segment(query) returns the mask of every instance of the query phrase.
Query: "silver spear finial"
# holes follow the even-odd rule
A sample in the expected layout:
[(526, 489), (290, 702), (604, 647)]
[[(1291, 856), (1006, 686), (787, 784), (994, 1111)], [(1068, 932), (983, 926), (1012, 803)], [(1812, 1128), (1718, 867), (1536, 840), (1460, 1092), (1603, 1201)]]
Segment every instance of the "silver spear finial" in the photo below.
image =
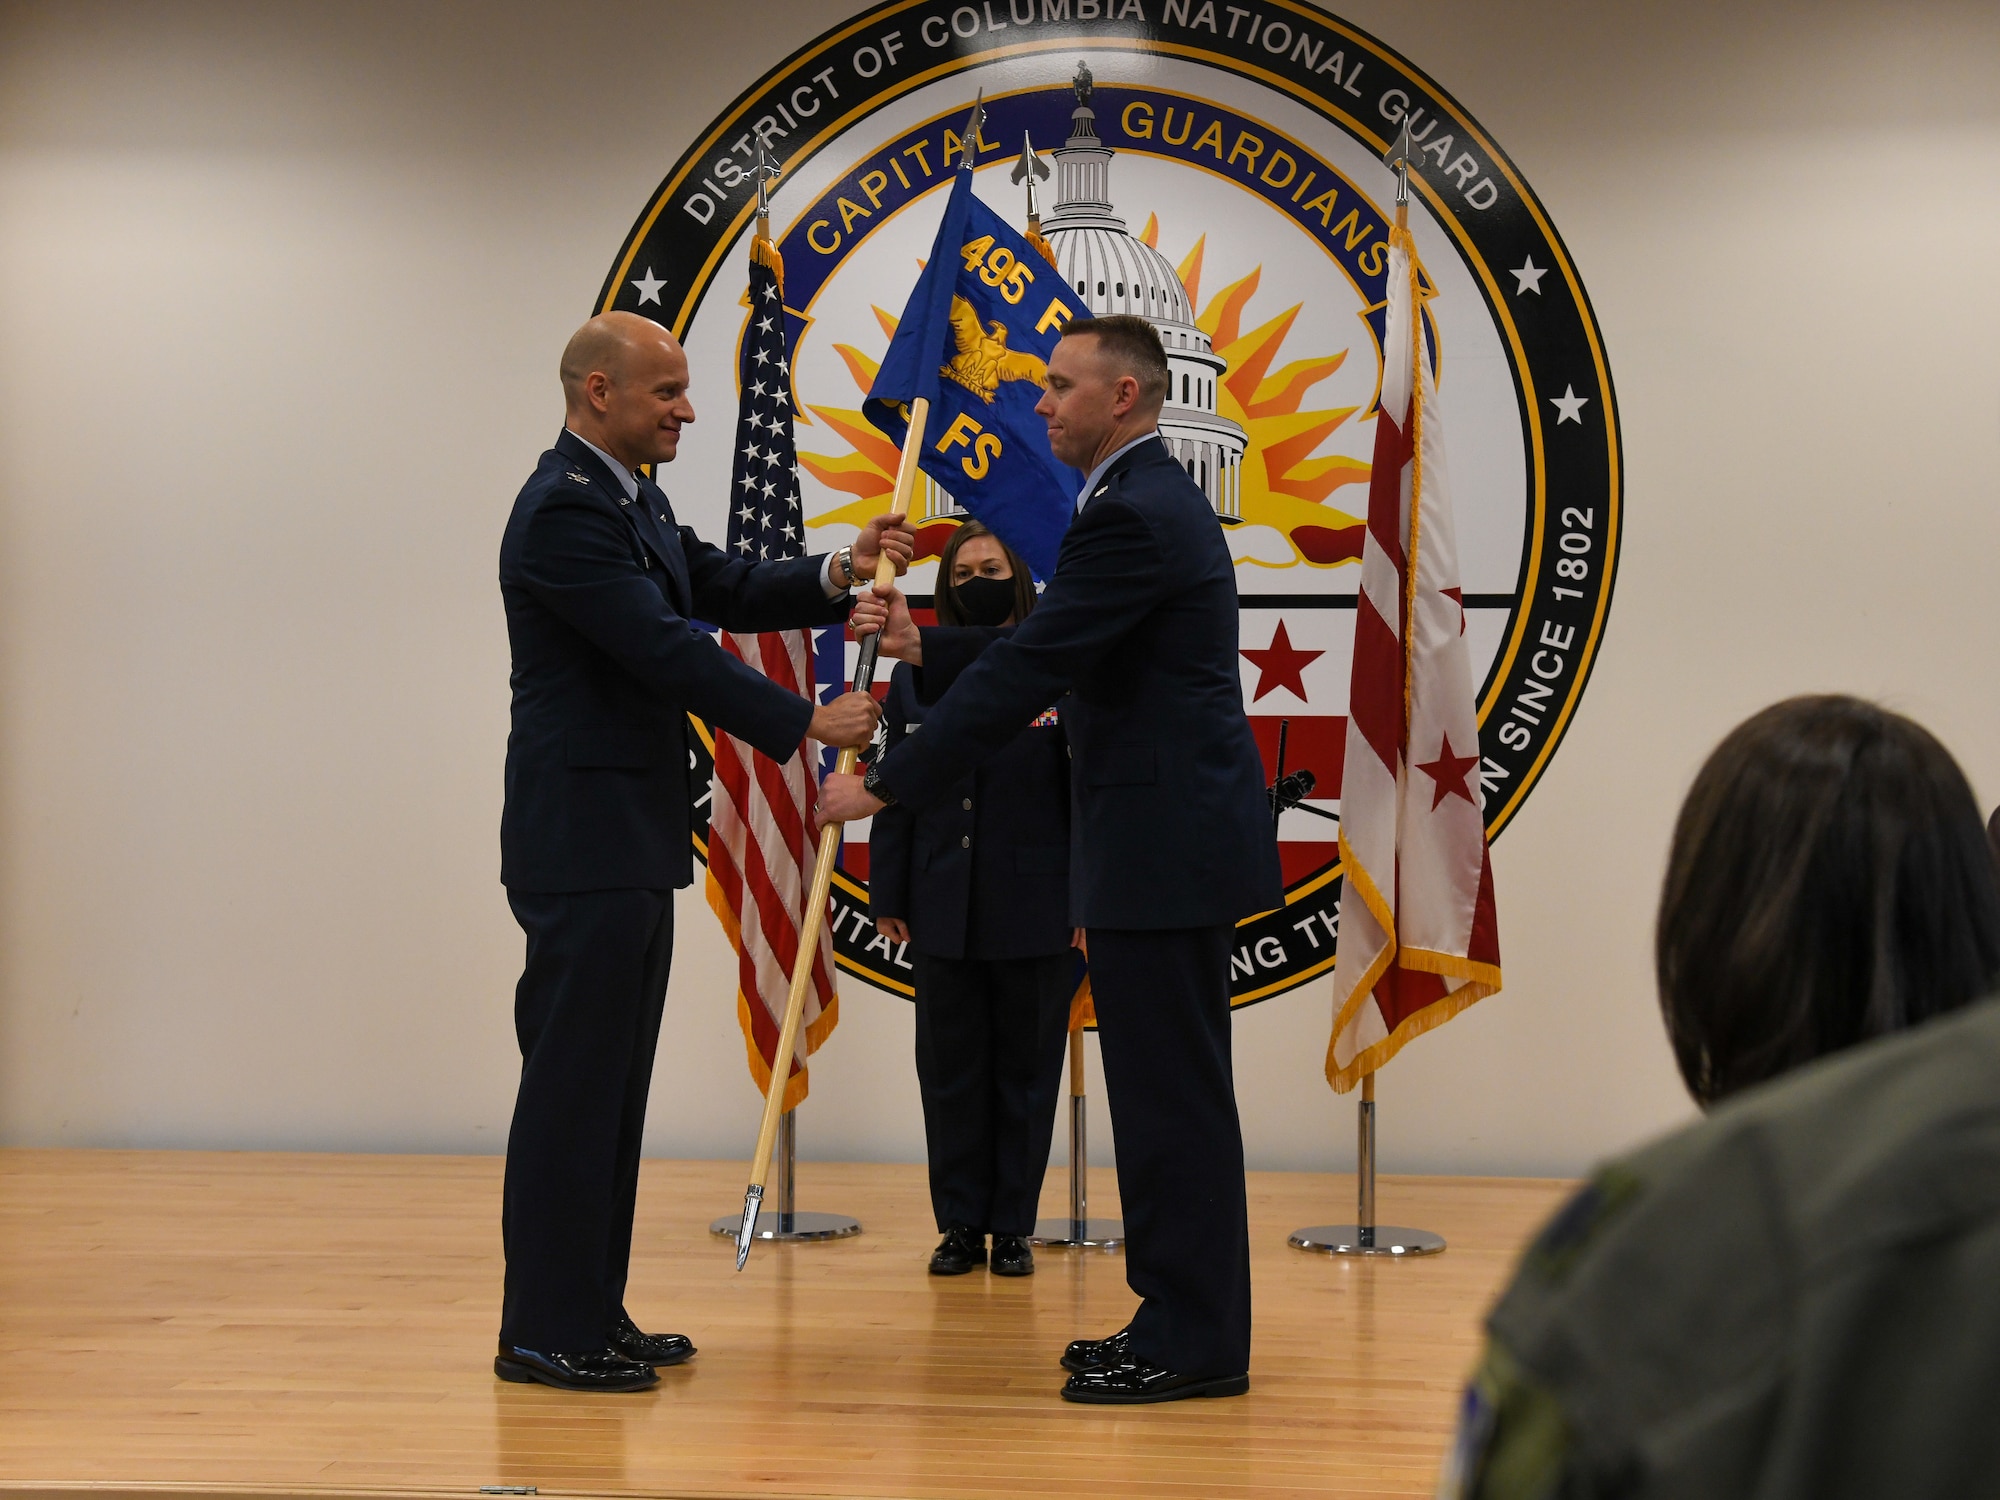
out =
[(1030, 223), (1039, 223), (1039, 213), (1036, 186), (1037, 179), (1046, 181), (1050, 175), (1050, 168), (1036, 153), (1028, 132), (1024, 130), (1022, 152), (1011, 175), (1013, 183), (1026, 183), (1027, 215)]
[(977, 95), (963, 133), (961, 170), (971, 171), (975, 165), (974, 158), (980, 143), (980, 131), (984, 123), (983, 88)]
[(755, 179), (757, 196), (757, 214), (760, 219), (768, 219), (769, 195), (770, 184), (782, 176), (782, 170), (770, 152), (767, 143), (759, 139), (756, 159), (748, 174)]
[(1399, 135), (1383, 155), (1385, 163), (1397, 172), (1397, 193), (1395, 201), (1399, 208), (1407, 207), (1409, 199), (1409, 175), (1412, 163), (1413, 145), (1406, 116)]

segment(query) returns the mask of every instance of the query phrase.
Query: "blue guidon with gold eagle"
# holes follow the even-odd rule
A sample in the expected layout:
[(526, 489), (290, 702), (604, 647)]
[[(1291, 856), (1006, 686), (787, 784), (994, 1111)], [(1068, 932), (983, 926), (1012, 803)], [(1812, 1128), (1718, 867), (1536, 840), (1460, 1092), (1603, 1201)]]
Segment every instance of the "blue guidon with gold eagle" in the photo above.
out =
[[(1309, 811), (1338, 813), (1362, 531), (1375, 421), (1394, 181), (1381, 153), (1407, 122), (1416, 151), (1411, 224), (1430, 281), (1423, 289), (1447, 431), (1468, 645), (1479, 687), (1479, 781), (1489, 836), (1511, 821), (1549, 762), (1580, 699), (1603, 634), (1616, 568), (1624, 496), (1616, 403), (1604, 346), (1578, 273), (1533, 191), (1470, 114), (1411, 63), (1359, 29), (1309, 6), (1260, 0), (890, 0), (836, 26), (757, 80), (675, 162), (616, 255), (598, 305), (656, 317), (688, 347), (697, 409), (721, 441), (691, 432), (665, 481), (684, 520), (712, 538), (726, 533), (731, 454), (727, 439), (760, 145), (783, 169), (770, 197), (772, 233), (782, 254), (791, 397), (808, 551), (840, 546), (891, 494), (898, 452), (861, 410), (926, 256), (955, 173), (970, 154), (978, 199), (1018, 228), (1027, 203), (1013, 178), (1026, 141), (1051, 169), (1039, 202), (1055, 280), (1080, 313), (1136, 313), (1159, 328), (1173, 377), (1161, 438), (1208, 495), (1238, 566), (1244, 699), (1271, 771), (1284, 725), (1287, 770), (1312, 772), (1312, 795), (1278, 824), (1287, 904), (1241, 925), (1231, 976), (1236, 1004), (1272, 997), (1332, 969), (1342, 885), (1334, 823)], [(868, 921), (866, 824), (850, 827), (830, 913), (840, 967), (902, 994), (910, 993), (910, 964)], [(927, 603), (939, 549), (965, 514), (948, 487), (925, 475), (915, 503), (921, 558), (905, 588)], [(1013, 379), (1016, 365), (969, 324), (965, 379)], [(823, 694), (845, 683), (853, 644), (826, 630), (815, 647)], [(972, 140), (962, 138), (971, 100), (983, 90), (986, 119)], [(696, 851), (705, 855), (706, 799), (694, 809)]]

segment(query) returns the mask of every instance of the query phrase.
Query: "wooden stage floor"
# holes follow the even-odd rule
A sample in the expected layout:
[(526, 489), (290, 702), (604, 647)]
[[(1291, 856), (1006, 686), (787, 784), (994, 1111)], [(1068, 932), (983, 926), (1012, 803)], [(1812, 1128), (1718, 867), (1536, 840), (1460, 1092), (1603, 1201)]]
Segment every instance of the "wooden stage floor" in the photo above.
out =
[[(1253, 1173), (1250, 1192), (1256, 1319), (1252, 1393), (1240, 1399), (1109, 1410), (1061, 1403), (1055, 1358), (1068, 1338), (1114, 1331), (1133, 1307), (1118, 1255), (1042, 1251), (1032, 1279), (928, 1278), (923, 1265), (933, 1242), (921, 1167), (802, 1164), (801, 1207), (854, 1213), (868, 1232), (844, 1243), (756, 1248), (742, 1276), (706, 1222), (741, 1205), (740, 1162), (646, 1162), (630, 1305), (643, 1326), (690, 1333), (702, 1353), (646, 1394), (590, 1397), (500, 1383), (490, 1373), (500, 1285), (497, 1159), (311, 1155), (0, 1151), (0, 1495), (465, 1495), (487, 1486), (535, 1486), (541, 1494), (680, 1496), (1429, 1496), (1484, 1310), (1526, 1238), (1564, 1193), (1560, 1182), (1386, 1177), (1380, 1188), (1384, 1220), (1436, 1229), (1452, 1242), (1444, 1256), (1402, 1263), (1340, 1261), (1287, 1248), (1291, 1228), (1351, 1217), (1351, 1177)], [(1096, 1173), (1094, 1210), (1116, 1212), (1110, 1172)], [(1054, 1212), (1065, 1176), (1054, 1170), (1044, 1202)]]

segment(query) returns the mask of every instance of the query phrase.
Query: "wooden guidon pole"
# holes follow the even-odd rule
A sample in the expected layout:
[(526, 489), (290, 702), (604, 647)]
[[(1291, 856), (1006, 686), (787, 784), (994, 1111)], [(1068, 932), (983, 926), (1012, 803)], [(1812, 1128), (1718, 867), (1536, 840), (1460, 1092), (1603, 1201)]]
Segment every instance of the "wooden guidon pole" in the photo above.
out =
[[(790, 981), (787, 1005), (767, 1087), (761, 1125), (750, 1169), (736, 1251), (736, 1268), (740, 1271), (746, 1263), (762, 1201), (772, 1153), (783, 1110), (783, 1102), (828, 902), (832, 871), (841, 841), (841, 824), (829, 822), (821, 826), (816, 862), (805, 906), (799, 944)], [(928, 417), (928, 401), (918, 397), (913, 403), (901, 455), (891, 510), (908, 514)], [(871, 690), (879, 648), (879, 634), (867, 637), (860, 647), (853, 682), (854, 691)], [(893, 560), (885, 548), (879, 556), (874, 581), (886, 585), (896, 578)], [(857, 749), (841, 749), (835, 774), (852, 774), (858, 759)]]

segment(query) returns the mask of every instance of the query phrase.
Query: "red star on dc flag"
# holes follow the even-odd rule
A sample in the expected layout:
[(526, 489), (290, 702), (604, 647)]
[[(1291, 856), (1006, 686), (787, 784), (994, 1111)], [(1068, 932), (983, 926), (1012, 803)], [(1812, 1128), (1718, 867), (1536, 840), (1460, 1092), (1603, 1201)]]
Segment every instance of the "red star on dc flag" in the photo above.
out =
[(1321, 650), (1300, 650), (1292, 647), (1285, 624), (1281, 619), (1277, 625), (1270, 647), (1263, 649), (1243, 649), (1239, 653), (1259, 668), (1259, 679), (1252, 702), (1279, 688), (1286, 688), (1303, 701), (1308, 697), (1301, 677), (1305, 667), (1325, 653)]
[(1435, 785), (1433, 809), (1439, 806), (1448, 794), (1460, 796), (1476, 807), (1477, 803), (1467, 784), (1467, 774), (1478, 762), (1478, 756), (1454, 757), (1447, 734), (1444, 738), (1439, 758), (1427, 764), (1421, 764), (1416, 768), (1433, 778)]

